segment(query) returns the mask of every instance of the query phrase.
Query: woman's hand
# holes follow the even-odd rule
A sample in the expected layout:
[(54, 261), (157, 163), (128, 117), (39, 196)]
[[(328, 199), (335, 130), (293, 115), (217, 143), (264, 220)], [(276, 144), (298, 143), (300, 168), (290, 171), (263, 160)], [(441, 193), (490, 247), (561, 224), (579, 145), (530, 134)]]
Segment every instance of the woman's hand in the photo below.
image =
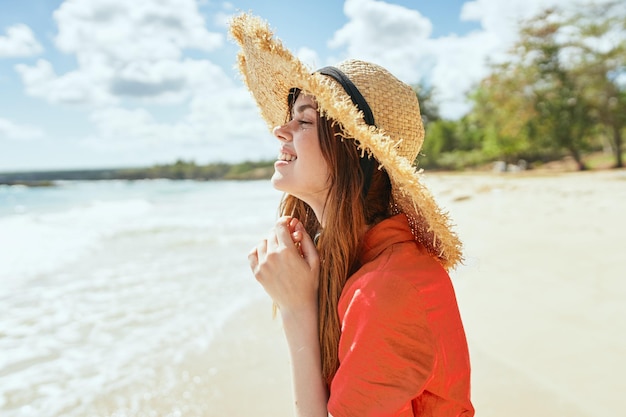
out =
[(278, 306), (282, 314), (312, 309), (317, 311), (317, 294), (319, 282), (319, 257), (314, 244), (301, 222), (297, 219), (286, 216), (279, 219), (267, 239), (262, 240), (249, 254), (248, 258), (252, 270), (258, 282), (262, 284), (266, 291)]
[(300, 221), (290, 217), (282, 217), (276, 224), (269, 237), (261, 242), (249, 254), (249, 262), (255, 276), (280, 309), (284, 329), (290, 353), (294, 387), (294, 397), (297, 416), (328, 416), (327, 409), (328, 393), (321, 371), (321, 361), (318, 334), (318, 293), (320, 261), (316, 247)]

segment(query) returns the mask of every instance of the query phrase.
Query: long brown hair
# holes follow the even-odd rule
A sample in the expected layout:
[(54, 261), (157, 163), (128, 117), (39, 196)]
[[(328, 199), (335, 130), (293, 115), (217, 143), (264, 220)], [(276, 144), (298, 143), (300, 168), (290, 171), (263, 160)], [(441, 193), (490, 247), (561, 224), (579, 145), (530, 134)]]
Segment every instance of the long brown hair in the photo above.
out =
[[(360, 267), (358, 260), (360, 241), (368, 225), (372, 226), (390, 215), (391, 189), (389, 178), (384, 170), (375, 168), (372, 175), (370, 187), (366, 197), (362, 195), (364, 179), (359, 164), (361, 153), (353, 139), (344, 137), (340, 125), (318, 113), (318, 133), (321, 151), (329, 167), (329, 194), (324, 208), (325, 224), (322, 232), (321, 225), (310, 207), (303, 201), (287, 193), (281, 202), (280, 211), (281, 215), (290, 215), (300, 220), (304, 225), (309, 235), (315, 239), (318, 235), (317, 248), (321, 262), (318, 297), (319, 311), (319, 337), (321, 356), (322, 374), (329, 384), (338, 367), (338, 346), (341, 332), (337, 308), (340, 296), (347, 279)], [(300, 91), (296, 90), (289, 96), (290, 110), (298, 95)]]

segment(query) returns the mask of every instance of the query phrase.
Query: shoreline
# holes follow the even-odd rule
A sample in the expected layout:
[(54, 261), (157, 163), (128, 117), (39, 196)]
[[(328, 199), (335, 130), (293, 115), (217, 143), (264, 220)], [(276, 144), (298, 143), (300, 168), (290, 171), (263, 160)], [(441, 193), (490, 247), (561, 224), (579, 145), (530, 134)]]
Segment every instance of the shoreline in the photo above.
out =
[[(60, 181), (105, 181), (109, 180), (126, 181), (157, 180), (188, 181), (242, 181), (269, 180), (274, 171), (273, 161), (244, 162), (236, 164), (214, 163), (206, 165), (197, 165), (192, 162), (179, 161), (175, 164), (146, 167), (81, 169), (28, 171), (12, 171), (0, 172), (0, 186), (53, 187)], [(600, 164), (583, 171), (578, 170), (575, 164), (567, 158), (548, 162), (536, 167), (526, 169), (498, 170), (495, 165), (499, 161), (494, 161), (479, 167), (469, 167), (459, 170), (442, 170), (434, 168), (425, 168), (424, 175), (477, 175), (513, 177), (518, 176), (522, 177), (547, 176), (566, 174), (610, 172), (626, 171), (626, 168), (615, 168), (605, 164)], [(415, 169), (421, 169), (418, 163)]]

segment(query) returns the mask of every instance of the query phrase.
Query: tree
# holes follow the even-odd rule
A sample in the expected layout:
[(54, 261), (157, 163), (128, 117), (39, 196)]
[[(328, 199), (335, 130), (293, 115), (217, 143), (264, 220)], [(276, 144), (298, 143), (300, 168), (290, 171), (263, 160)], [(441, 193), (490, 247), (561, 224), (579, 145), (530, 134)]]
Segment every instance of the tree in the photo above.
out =
[(508, 61), (492, 67), (492, 73), (484, 79), (471, 96), (475, 107), (467, 117), (483, 131), (483, 149), (490, 156), (508, 160), (522, 156), (539, 159), (565, 151), (572, 156), (581, 170), (586, 168), (583, 158), (585, 153), (597, 146), (598, 132), (605, 132), (616, 157), (616, 167), (624, 166), (621, 158), (623, 143), (622, 135), (626, 124), (626, 47), (626, 8), (620, 0), (606, 5), (590, 4), (579, 8), (577, 13), (565, 14), (557, 9), (549, 9), (520, 24), (519, 39), (509, 53)]
[(591, 104), (592, 109), (591, 116), (604, 128), (615, 158), (615, 167), (620, 168), (624, 166), (622, 158), (623, 139), (622, 132), (626, 126), (626, 86), (618, 80), (626, 75), (626, 7), (622, 1), (615, 1), (610, 3), (589, 5), (581, 12), (574, 14), (567, 23), (571, 29), (569, 47), (573, 51), (570, 55), (575, 64), (574, 71), (586, 101)]
[(532, 147), (533, 136), (529, 135), (533, 119), (537, 117), (534, 105), (533, 97), (528, 88), (529, 78), (529, 70), (521, 65), (509, 63), (492, 66), (492, 74), (481, 81), (480, 85), (470, 96), (474, 103), (473, 111), (468, 115), (468, 119), (482, 130), (482, 149), (488, 157), (501, 159), (507, 162), (513, 162), (523, 157)]
[(417, 164), (424, 167), (436, 167), (438, 158), (443, 147), (442, 138), (433, 134), (433, 127), (436, 122), (440, 120), (438, 104), (434, 101), (434, 88), (423, 83), (419, 83), (412, 86), (418, 100), (420, 107), (420, 113), (425, 132), (425, 138), (424, 143), (420, 152), (416, 159)]
[(556, 9), (549, 9), (522, 24), (520, 42), (516, 45), (520, 61), (532, 69), (530, 88), (535, 98), (534, 105), (537, 115), (533, 131), (537, 134), (546, 136), (554, 146), (566, 150), (572, 157), (581, 171), (587, 168), (581, 156), (590, 148), (589, 135), (593, 127), (594, 121), (591, 116), (591, 106), (579, 86), (576, 73), (566, 59), (568, 45), (561, 42), (564, 37), (564, 20)]
[(418, 98), (422, 120), (425, 128), (426, 129), (430, 123), (434, 122), (440, 119), (439, 110), (438, 105), (434, 99), (434, 95), (435, 93), (434, 88), (423, 83), (419, 83), (412, 86), (413, 89)]
[(455, 139), (455, 128), (456, 122), (448, 120), (440, 119), (430, 123), (426, 133), (424, 143), (420, 152), (419, 165), (426, 168), (431, 167), (433, 168), (440, 167), (440, 160), (442, 153), (453, 151), (455, 148), (456, 137)]

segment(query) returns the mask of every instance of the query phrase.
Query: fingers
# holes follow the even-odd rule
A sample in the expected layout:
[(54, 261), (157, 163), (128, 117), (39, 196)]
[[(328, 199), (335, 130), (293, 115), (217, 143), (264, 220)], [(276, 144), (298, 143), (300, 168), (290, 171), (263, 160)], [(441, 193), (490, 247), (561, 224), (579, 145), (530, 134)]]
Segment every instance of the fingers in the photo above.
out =
[(276, 238), (278, 244), (288, 248), (295, 247), (295, 242), (293, 238), (293, 228), (295, 225), (301, 223), (296, 219), (285, 216), (278, 220), (274, 229), (275, 234)]
[[(279, 219), (274, 229), (269, 233), (268, 238), (260, 241), (258, 245), (251, 250), (248, 254), (248, 258), (250, 266), (254, 273), (257, 275), (259, 264), (263, 262), (267, 257), (268, 253), (276, 251), (279, 245), (279, 234), (281, 235), (280, 240), (285, 242), (285, 231), (286, 229), (289, 236), (289, 228), (293, 229), (298, 221), (292, 218), (286, 216)], [(286, 240), (293, 244), (293, 241), (290, 236), (290, 238)], [(297, 235), (296, 238), (300, 239)]]
[(302, 223), (298, 220), (299, 219), (293, 218), (289, 221), (288, 226), (291, 233), (291, 238), (293, 242), (297, 245), (299, 244), (302, 239), (303, 235), (303, 234), (302, 230), (305, 228), (298, 228), (297, 226)]
[(259, 264), (266, 258), (267, 254), (267, 240), (262, 240), (259, 244), (250, 251), (248, 255), (249, 264), (252, 271), (257, 279), (257, 281), (260, 277), (259, 272)]
[[(263, 240), (254, 248), (248, 254), (249, 263), (256, 279), (278, 306), (287, 310), (300, 308), (317, 302), (317, 291), (319, 284), (319, 257), (315, 247), (303, 224), (296, 219), (286, 217), (280, 219), (267, 238)], [(306, 257), (301, 250), (301, 244), (306, 248)]]
[(257, 268), (258, 264), (258, 258), (257, 247), (255, 246), (248, 254), (248, 258), (249, 264), (251, 268), (253, 271)]
[(319, 265), (319, 257), (315, 245), (306, 230), (302, 222), (295, 218), (284, 216), (278, 220), (274, 228), (270, 233), (267, 239), (262, 240), (258, 245), (249, 252), (248, 257), (250, 267), (257, 280), (262, 280), (262, 277), (269, 274), (276, 266), (277, 258), (280, 264), (287, 265), (287, 262), (292, 262), (291, 265), (295, 265), (293, 259), (294, 254), (301, 259), (303, 258), (310, 269), (316, 269)]
[(313, 241), (305, 230), (303, 225), (300, 222), (297, 227), (298, 231), (302, 234), (302, 238), (300, 242), (300, 247), (303, 257), (306, 261), (310, 268), (316, 268), (319, 264), (319, 256), (315, 245)]
[(265, 240), (266, 244), (266, 248), (267, 252), (271, 252), (276, 250), (278, 248), (279, 244), (275, 230), (272, 230), (269, 234), (268, 238)]
[[(292, 242), (297, 245), (301, 241), (303, 237), (303, 233), (306, 233), (304, 227), (298, 227), (299, 223), (301, 226), (301, 222), (296, 218), (288, 216), (284, 216), (277, 221), (275, 230), (281, 229), (285, 226), (289, 232)], [(286, 235), (282, 235), (283, 239)]]
[(278, 220), (273, 230), (271, 230), (267, 238), (260, 241), (257, 246), (252, 249), (248, 254), (249, 265), (257, 280), (261, 280), (263, 273), (263, 264), (267, 262), (268, 256), (279, 251), (281, 246), (286, 247), (295, 247), (294, 241), (292, 240), (289, 229), (294, 227), (298, 221), (286, 216)]

